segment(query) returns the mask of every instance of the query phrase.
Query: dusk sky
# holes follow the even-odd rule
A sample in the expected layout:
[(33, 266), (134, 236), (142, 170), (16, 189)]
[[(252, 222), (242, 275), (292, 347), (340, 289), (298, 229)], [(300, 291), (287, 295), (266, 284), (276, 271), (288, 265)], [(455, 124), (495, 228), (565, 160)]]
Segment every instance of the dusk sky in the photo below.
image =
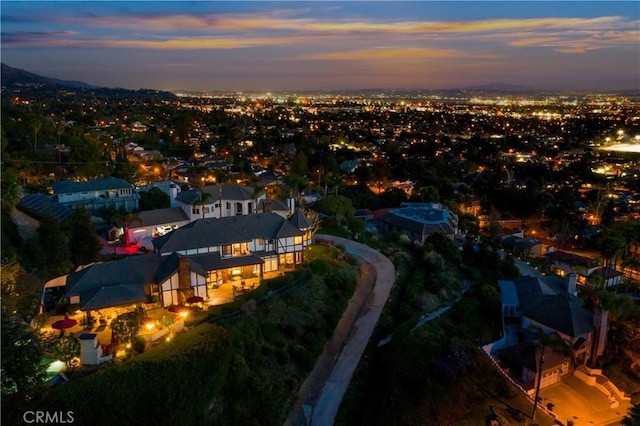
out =
[(603, 1), (545, 2), (438, 2), (424, 1), (402, 2), (286, 2), (142, 1), (82, 2), (1, 1), (1, 58), (7, 65), (50, 77), (82, 81), (99, 86), (172, 90), (225, 91), (331, 90), (376, 88), (389, 89), (441, 89), (499, 82), (550, 90), (605, 90), (640, 89), (640, 3)]

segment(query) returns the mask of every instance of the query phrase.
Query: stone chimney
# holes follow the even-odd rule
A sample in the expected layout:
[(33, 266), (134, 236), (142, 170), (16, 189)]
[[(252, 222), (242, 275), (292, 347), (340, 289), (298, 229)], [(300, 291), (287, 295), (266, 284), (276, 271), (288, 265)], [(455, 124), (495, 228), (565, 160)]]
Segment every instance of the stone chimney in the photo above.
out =
[(170, 187), (170, 206), (172, 207), (176, 207), (177, 205), (176, 200), (179, 190), (176, 184), (171, 182)]
[(598, 306), (595, 310), (593, 320), (594, 329), (593, 344), (591, 352), (591, 364), (595, 366), (597, 365), (598, 358), (603, 354), (606, 346), (609, 328), (609, 313), (607, 310), (603, 310), (601, 306)]
[(571, 294), (575, 296), (577, 295), (577, 274), (574, 272), (570, 272), (566, 277), (566, 290), (568, 294)]
[(179, 289), (190, 289), (191, 287), (190, 272), (188, 258), (181, 255), (178, 259), (178, 271)]
[(271, 200), (267, 200), (265, 199), (262, 204), (263, 206), (263, 212), (271, 212), (272, 210), (272, 202)]

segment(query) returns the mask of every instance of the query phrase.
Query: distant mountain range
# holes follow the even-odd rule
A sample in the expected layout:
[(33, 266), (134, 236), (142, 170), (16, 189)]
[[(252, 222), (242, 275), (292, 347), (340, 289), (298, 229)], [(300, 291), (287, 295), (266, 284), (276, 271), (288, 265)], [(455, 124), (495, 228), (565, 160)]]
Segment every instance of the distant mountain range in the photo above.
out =
[(20, 69), (14, 68), (2, 62), (1, 69), (2, 86), (6, 87), (17, 86), (50, 85), (63, 86), (73, 88), (96, 88), (98, 87), (83, 82), (77, 81), (56, 79), (42, 76)]
[[(1, 67), (1, 84), (4, 91), (19, 91), (24, 94), (32, 93), (40, 96), (54, 93), (66, 88), (71, 91), (87, 94), (109, 96), (159, 96), (163, 98), (176, 99), (175, 93), (195, 95), (207, 93), (203, 91), (183, 90), (171, 92), (148, 89), (133, 90), (118, 88), (108, 88), (96, 86), (80, 81), (56, 79), (39, 75), (20, 69), (14, 68), (2, 62)], [(423, 95), (431, 95), (436, 94), (452, 96), (467, 96), (475, 94), (480, 95), (536, 95), (549, 95), (553, 92), (546, 90), (541, 90), (522, 85), (495, 82), (487, 84), (437, 90), (424, 89), (420, 90), (395, 90), (379, 88), (320, 91), (322, 90), (294, 91), (299, 94), (306, 93), (334, 93), (358, 95), (376, 95), (383, 94), (400, 96)], [(637, 90), (613, 91), (615, 94), (635, 96), (640, 95)], [(279, 93), (287, 93), (286, 90)], [(223, 90), (218, 93), (225, 93)]]
[(3, 91), (12, 92), (20, 91), (19, 92), (26, 95), (33, 94), (41, 97), (54, 94), (65, 89), (78, 95), (107, 96), (121, 97), (130, 96), (155, 96), (163, 98), (176, 99), (175, 95), (169, 92), (150, 89), (133, 90), (118, 88), (109, 88), (92, 85), (81, 81), (57, 79), (43, 76), (36, 74), (1, 63), (0, 74), (0, 80)]

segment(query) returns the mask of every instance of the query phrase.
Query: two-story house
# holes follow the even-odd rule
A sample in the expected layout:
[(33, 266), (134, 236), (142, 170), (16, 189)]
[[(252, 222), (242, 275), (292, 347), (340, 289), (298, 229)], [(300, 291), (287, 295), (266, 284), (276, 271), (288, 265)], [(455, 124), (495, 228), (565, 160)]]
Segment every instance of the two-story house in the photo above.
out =
[(548, 344), (545, 348), (545, 360), (543, 366), (541, 388), (560, 381), (561, 377), (572, 373), (575, 367), (588, 364), (595, 365), (605, 349), (608, 331), (608, 313), (598, 308), (594, 311), (587, 309), (584, 302), (576, 295), (576, 273), (569, 273), (566, 278), (525, 276), (515, 281), (503, 280), (498, 282), (500, 290), (503, 316), (504, 336), (501, 342), (493, 347), (502, 361), (518, 379), (525, 388), (532, 389), (533, 381), (537, 371), (542, 347), (539, 333), (556, 336), (558, 342), (562, 342), (571, 355), (565, 354)]
[(287, 220), (274, 212), (197, 220), (153, 240), (157, 253), (141, 256), (133, 256), (122, 260), (91, 265), (66, 277), (66, 293), (72, 303), (77, 303), (83, 312), (152, 301), (156, 298), (164, 307), (185, 303), (192, 295), (208, 299), (209, 292), (224, 283), (239, 281), (249, 278), (263, 278), (264, 273), (276, 271), (299, 264), (303, 261), (303, 250), (311, 242), (311, 223), (302, 212), (298, 211)]
[(215, 184), (182, 192), (176, 196), (176, 203), (185, 213), (191, 221), (204, 218), (219, 218), (257, 213), (263, 211), (276, 211), (285, 208), (284, 217), (293, 212), (292, 206), (284, 205), (280, 202), (275, 200), (271, 201), (268, 206), (269, 210), (264, 209), (260, 210), (267, 200), (265, 192), (248, 186), (225, 184)]
[(54, 199), (59, 203), (66, 206), (74, 208), (79, 207), (84, 207), (91, 210), (97, 210), (112, 207), (116, 209), (124, 208), (127, 211), (133, 211), (139, 209), (139, 201), (140, 197), (134, 186), (123, 179), (112, 177), (107, 178), (78, 182), (67, 180), (53, 183), (52, 186), (54, 194)]
[(571, 273), (577, 274), (577, 285), (584, 285), (591, 284), (598, 281), (591, 278), (598, 276), (602, 281), (603, 287), (609, 287), (618, 285), (622, 283), (622, 273), (614, 269), (613, 267), (601, 268), (598, 261), (590, 258), (573, 253), (562, 251), (556, 251), (547, 253), (546, 257), (551, 263), (557, 274), (564, 277)]

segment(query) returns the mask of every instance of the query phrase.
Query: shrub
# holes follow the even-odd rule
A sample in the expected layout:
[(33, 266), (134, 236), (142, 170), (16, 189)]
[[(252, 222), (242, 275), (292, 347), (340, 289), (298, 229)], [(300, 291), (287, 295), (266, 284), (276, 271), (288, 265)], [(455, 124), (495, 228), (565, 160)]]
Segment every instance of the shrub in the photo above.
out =
[(136, 336), (132, 338), (131, 343), (132, 348), (136, 353), (140, 354), (144, 352), (146, 345), (146, 341), (140, 336)]
[(273, 323), (269, 322), (265, 322), (261, 327), (263, 336), (267, 341), (272, 342), (277, 341), (280, 336), (280, 334), (277, 328)]

